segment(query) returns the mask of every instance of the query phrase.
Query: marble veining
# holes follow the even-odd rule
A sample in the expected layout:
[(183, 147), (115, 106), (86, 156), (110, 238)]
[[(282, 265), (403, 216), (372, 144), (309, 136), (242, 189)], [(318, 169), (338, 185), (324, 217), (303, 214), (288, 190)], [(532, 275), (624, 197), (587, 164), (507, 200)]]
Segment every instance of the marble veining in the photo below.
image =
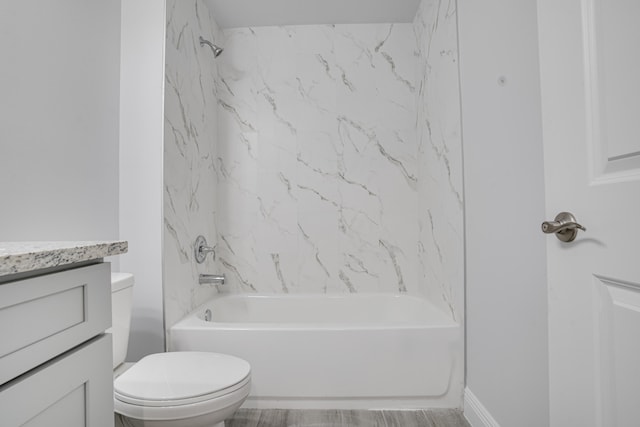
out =
[(347, 24), (225, 29), (225, 53), (220, 62), (218, 88), (219, 104), (218, 163), (218, 228), (222, 269), (227, 274), (232, 290), (243, 292), (392, 292), (396, 293), (417, 292), (418, 255), (416, 249), (418, 231), (417, 186), (417, 145), (415, 125), (416, 95), (415, 39), (412, 24)]
[(167, 6), (165, 89), (164, 191), (164, 272), (165, 324), (170, 326), (195, 307), (216, 294), (215, 286), (198, 286), (198, 274), (203, 273), (218, 274), (217, 264), (210, 255), (203, 264), (196, 264), (194, 257), (193, 246), (197, 235), (204, 235), (210, 246), (217, 247), (216, 214), (217, 162), (217, 110), (218, 106), (215, 82), (217, 78), (219, 58), (215, 59), (209, 47), (199, 45), (199, 36), (214, 43), (223, 45), (222, 36), (207, 6), (200, 0), (185, 1), (169, 0)]
[(416, 117), (418, 177), (419, 280), (427, 297), (462, 323), (463, 310), (464, 274), (462, 166), (462, 149), (457, 40), (456, 1), (423, 1), (420, 5), (413, 26), (418, 50), (417, 73), (420, 77)]
[(7, 275), (54, 267), (123, 254), (128, 251), (128, 243), (124, 241), (70, 241), (58, 242), (50, 241), (48, 242), (0, 242), (0, 275)]

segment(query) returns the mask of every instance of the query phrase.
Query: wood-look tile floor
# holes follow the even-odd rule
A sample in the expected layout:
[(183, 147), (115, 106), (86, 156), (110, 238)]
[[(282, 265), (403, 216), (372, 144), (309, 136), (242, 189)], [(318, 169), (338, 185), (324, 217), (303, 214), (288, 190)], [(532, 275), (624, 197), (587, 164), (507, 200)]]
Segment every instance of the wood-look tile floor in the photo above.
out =
[(459, 410), (445, 409), (432, 410), (400, 411), (387, 410), (381, 411), (351, 410), (316, 410), (256, 409), (239, 409), (231, 419), (226, 420), (226, 427), (423, 427), (471, 427)]

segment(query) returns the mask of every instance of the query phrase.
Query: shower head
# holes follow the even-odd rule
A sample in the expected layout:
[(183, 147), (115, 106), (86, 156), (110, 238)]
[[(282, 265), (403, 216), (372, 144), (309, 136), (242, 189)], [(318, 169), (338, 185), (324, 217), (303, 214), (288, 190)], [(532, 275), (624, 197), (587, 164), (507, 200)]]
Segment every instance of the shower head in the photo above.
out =
[(214, 44), (200, 36), (199, 41), (201, 46), (207, 45), (211, 48), (215, 58), (216, 58), (222, 53), (224, 49)]

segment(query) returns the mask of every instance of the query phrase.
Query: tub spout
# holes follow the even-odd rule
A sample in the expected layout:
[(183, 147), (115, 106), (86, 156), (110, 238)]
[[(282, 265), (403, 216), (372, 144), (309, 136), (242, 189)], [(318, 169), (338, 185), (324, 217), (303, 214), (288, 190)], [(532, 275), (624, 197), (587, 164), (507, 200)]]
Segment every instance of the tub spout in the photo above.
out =
[(199, 283), (200, 285), (205, 284), (225, 285), (225, 275), (205, 274), (200, 274), (199, 277)]

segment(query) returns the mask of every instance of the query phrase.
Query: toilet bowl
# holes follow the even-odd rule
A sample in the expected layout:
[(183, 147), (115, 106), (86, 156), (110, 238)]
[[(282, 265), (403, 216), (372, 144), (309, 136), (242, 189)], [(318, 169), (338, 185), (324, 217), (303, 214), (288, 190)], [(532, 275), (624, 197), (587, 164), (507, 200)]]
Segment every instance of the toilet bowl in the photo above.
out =
[(128, 341), (132, 294), (133, 276), (125, 273), (112, 273), (112, 295), (114, 358), (114, 410), (124, 418), (123, 425), (138, 427), (223, 427), (225, 419), (229, 418), (243, 403), (250, 391), (251, 371), (249, 363), (237, 357), (217, 353), (197, 352), (171, 352), (148, 355), (131, 366), (122, 367)]

